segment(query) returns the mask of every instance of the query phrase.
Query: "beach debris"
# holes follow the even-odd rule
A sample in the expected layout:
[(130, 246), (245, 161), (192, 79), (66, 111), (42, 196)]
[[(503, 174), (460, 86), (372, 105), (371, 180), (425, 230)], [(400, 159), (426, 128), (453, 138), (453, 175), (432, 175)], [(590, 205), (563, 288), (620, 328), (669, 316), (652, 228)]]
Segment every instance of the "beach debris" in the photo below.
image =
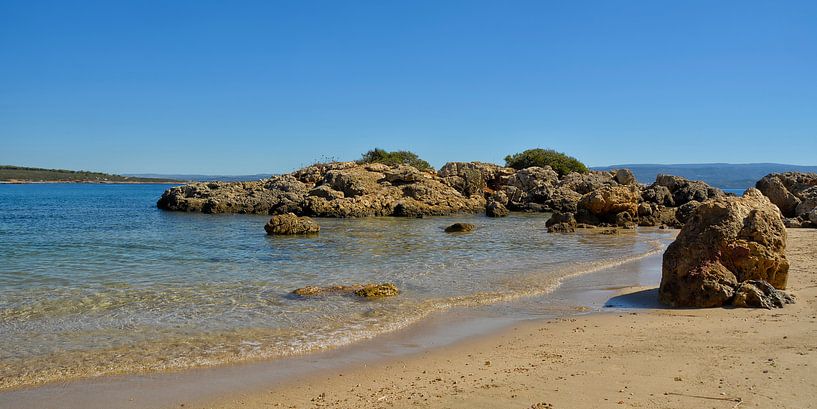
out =
[(716, 397), (700, 395), (689, 394), (672, 392), (664, 392), (664, 395), (680, 396), (685, 397), (710, 400), (715, 400), (733, 402), (738, 403), (732, 408), (736, 407), (743, 402), (742, 398), (738, 397), (737, 398), (731, 397)]
[(336, 285), (323, 287), (317, 286), (308, 286), (296, 289), (291, 293), (300, 297), (310, 297), (339, 294), (344, 295), (352, 294), (362, 298), (377, 298), (395, 296), (399, 294), (398, 288), (393, 283), (383, 283), (379, 284)]
[(445, 232), (447, 233), (466, 232), (470, 232), (474, 230), (476, 226), (474, 224), (466, 223), (455, 223), (445, 228)]
[(293, 213), (286, 213), (288, 214), (274, 215), (264, 227), (268, 235), (298, 235), (319, 233), (321, 227), (309, 217), (302, 216), (298, 216)]
[(782, 304), (788, 297), (765, 291), (763, 281), (779, 291), (786, 288), (789, 266), (785, 251), (787, 233), (779, 209), (757, 190), (752, 188), (746, 191), (742, 197), (725, 197), (704, 202), (696, 208), (674, 242), (670, 244), (664, 254), (662, 279), (659, 289), (659, 302), (674, 307), (714, 307), (732, 304), (737, 290), (747, 280), (758, 280), (744, 287), (737, 302), (742, 306), (766, 306), (757, 298), (778, 297), (780, 302), (770, 300), (766, 305)]

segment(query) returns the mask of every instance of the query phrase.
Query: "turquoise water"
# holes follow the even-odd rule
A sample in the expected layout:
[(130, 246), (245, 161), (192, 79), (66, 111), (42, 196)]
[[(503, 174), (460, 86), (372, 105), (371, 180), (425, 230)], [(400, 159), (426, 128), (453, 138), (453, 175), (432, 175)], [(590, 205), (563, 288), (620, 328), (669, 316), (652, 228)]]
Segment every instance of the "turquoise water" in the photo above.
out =
[[(155, 202), (167, 185), (137, 185), (44, 184), (40, 185), (0, 185), (0, 388), (114, 373), (158, 371), (282, 356), (345, 344), (397, 329), (451, 306), (480, 305), (550, 291), (560, 278), (639, 257), (660, 249), (660, 232), (642, 231), (613, 236), (586, 233), (552, 235), (545, 232), (546, 215), (513, 215), (499, 220), (478, 216), (424, 218), (319, 219), (322, 230), (317, 237), (268, 237), (262, 228), (268, 217), (251, 215), (202, 215), (156, 210)], [(402, 289), (399, 297), (370, 301), (343, 296), (299, 300), (288, 293), (305, 285), (351, 284), (390, 281)], [(444, 234), (443, 227), (456, 221), (475, 223), (478, 230), (469, 234)]]

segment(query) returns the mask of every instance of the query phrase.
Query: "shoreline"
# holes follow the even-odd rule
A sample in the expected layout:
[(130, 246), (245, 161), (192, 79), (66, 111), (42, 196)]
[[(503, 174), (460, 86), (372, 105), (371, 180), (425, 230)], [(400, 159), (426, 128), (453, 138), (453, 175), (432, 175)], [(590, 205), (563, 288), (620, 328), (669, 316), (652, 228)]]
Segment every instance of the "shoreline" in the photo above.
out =
[(817, 408), (817, 344), (817, 255), (813, 250), (817, 242), (817, 230), (789, 229), (787, 255), (792, 265), (788, 288), (796, 294), (798, 303), (774, 310), (718, 308), (702, 309), (668, 309), (658, 304), (656, 286), (625, 288), (607, 302), (611, 310), (575, 317), (532, 320), (416, 355), (297, 378), (252, 394), (235, 394), (218, 399), (184, 405), (196, 408), (337, 407), (418, 407), (623, 408), (769, 408)]
[[(294, 375), (305, 376), (312, 372), (311, 364), (320, 361), (324, 368), (340, 369), (353, 365), (359, 360), (366, 362), (418, 354), (430, 349), (495, 332), (513, 324), (533, 319), (550, 318), (586, 314), (590, 311), (600, 311), (610, 296), (619, 292), (621, 287), (644, 284), (638, 275), (622, 275), (618, 283), (604, 278), (606, 272), (622, 269), (632, 265), (660, 263), (661, 250), (654, 251), (604, 267), (590, 267), (586, 272), (569, 274), (559, 279), (551, 291), (534, 295), (528, 295), (483, 305), (456, 306), (436, 312), (405, 327), (350, 344), (319, 351), (258, 361), (240, 362), (222, 365), (156, 373), (116, 374), (91, 378), (67, 380), (0, 391), (0, 409), (31, 406), (31, 399), (37, 399), (37, 407), (93, 407), (93, 402), (82, 399), (90, 394), (97, 397), (104, 395), (120, 404), (133, 385), (150, 390), (156, 397), (157, 387), (161, 390), (166, 382), (176, 383), (178, 389), (197, 388), (211, 390), (213, 382), (222, 383), (212, 377), (238, 377), (240, 373), (250, 371), (258, 381), (280, 381)], [(157, 401), (141, 402), (137, 399), (131, 407), (165, 407)], [(73, 390), (70, 394), (81, 400), (74, 406), (65, 406), (66, 390)], [(173, 391), (167, 391), (159, 401), (175, 400)], [(231, 390), (221, 390), (221, 395), (229, 394)], [(282, 370), (286, 372), (286, 377), (276, 374)], [(107, 400), (100, 407), (111, 406)], [(264, 387), (260, 383), (255, 389)]]
[[(174, 407), (212, 408), (321, 407), (529, 407), (537, 403), (554, 407), (770, 407), (812, 407), (817, 400), (817, 377), (811, 373), (817, 364), (817, 349), (810, 340), (817, 334), (815, 303), (817, 283), (813, 246), (817, 243), (817, 231), (789, 229), (789, 255), (793, 265), (789, 286), (798, 297), (798, 303), (780, 310), (705, 309), (695, 310), (668, 310), (656, 304), (654, 288), (660, 278), (660, 254), (617, 267), (626, 273), (611, 276), (608, 269), (568, 279), (551, 295), (557, 303), (569, 299), (591, 307), (591, 315), (580, 309), (560, 318), (533, 309), (527, 319), (503, 320), (503, 305), (495, 306), (493, 314), (481, 315), (459, 309), (424, 320), (421, 324), (348, 347), (286, 359), (192, 370), (176, 374), (117, 376), (0, 393), (0, 408), (35, 407), (118, 407), (141, 408)], [(534, 297), (527, 301), (536, 308), (542, 297)], [(634, 270), (632, 263), (649, 264)], [(592, 276), (602, 281), (581, 280)], [(613, 309), (600, 308), (609, 303)]]

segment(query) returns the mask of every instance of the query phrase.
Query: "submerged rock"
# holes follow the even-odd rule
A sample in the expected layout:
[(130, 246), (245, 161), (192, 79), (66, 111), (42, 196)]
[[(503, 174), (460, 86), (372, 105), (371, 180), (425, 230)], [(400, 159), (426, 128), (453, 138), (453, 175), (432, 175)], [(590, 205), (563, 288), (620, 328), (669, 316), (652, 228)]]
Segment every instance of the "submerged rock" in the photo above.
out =
[(354, 294), (360, 297), (367, 298), (377, 298), (384, 297), (395, 296), (399, 294), (398, 288), (394, 285), (390, 283), (384, 283), (382, 284), (369, 284), (365, 285), (361, 288), (355, 291)]
[(337, 295), (352, 294), (362, 298), (376, 298), (394, 296), (399, 295), (399, 290), (394, 284), (388, 283), (380, 284), (368, 284), (346, 285), (338, 285), (322, 287), (318, 286), (309, 286), (293, 290), (292, 294), (302, 297), (310, 297), (330, 295)]
[(786, 232), (779, 209), (757, 190), (749, 188), (743, 197), (724, 197), (704, 202), (696, 208), (676, 239), (667, 249), (663, 256), (662, 278), (659, 290), (659, 301), (673, 307), (712, 307), (721, 306), (730, 302), (740, 284), (748, 280), (763, 280), (778, 289), (785, 289), (787, 280), (789, 265), (785, 256)]
[(352, 293), (362, 287), (359, 285), (346, 286), (342, 285), (336, 285), (334, 286), (321, 287), (317, 286), (306, 286), (292, 291), (292, 294), (304, 297), (318, 296), (334, 294), (339, 294)]
[(470, 232), (474, 230), (476, 226), (474, 224), (466, 223), (455, 223), (445, 228), (445, 232), (447, 233), (466, 232)]
[(264, 227), (268, 235), (297, 235), (318, 233), (321, 227), (309, 217), (300, 217), (292, 213), (288, 213), (286, 214), (273, 216)]

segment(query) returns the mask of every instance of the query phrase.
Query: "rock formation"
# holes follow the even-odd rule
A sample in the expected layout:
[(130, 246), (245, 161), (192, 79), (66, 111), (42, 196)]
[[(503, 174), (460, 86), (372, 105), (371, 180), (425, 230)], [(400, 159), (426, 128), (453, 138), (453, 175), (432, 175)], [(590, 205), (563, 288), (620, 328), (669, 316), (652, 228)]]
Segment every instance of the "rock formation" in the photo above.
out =
[(458, 213), (475, 213), (484, 211), (486, 202), (482, 191), (471, 192), (473, 186), (466, 189), (472, 195), (464, 196), (437, 174), (421, 171), (406, 165), (389, 166), (381, 164), (360, 165), (351, 161), (310, 166), (287, 175), (275, 176), (267, 180), (252, 182), (238, 182), (194, 183), (168, 189), (156, 204), (161, 209), (213, 213), (236, 213), (279, 214), (292, 212), (298, 215), (333, 217), (447, 215)]
[(272, 217), (264, 227), (264, 228), (268, 235), (297, 235), (319, 233), (320, 227), (318, 224), (308, 217), (300, 217), (292, 213), (286, 213), (288, 214), (276, 215), (272, 216)]
[(784, 221), (787, 227), (817, 227), (817, 173), (786, 172), (767, 175), (756, 183), (756, 188), (762, 192), (773, 203), (779, 208), (786, 220)]
[(722, 197), (706, 201), (697, 206), (675, 240), (664, 253), (662, 278), (658, 296), (662, 303), (674, 307), (714, 307), (732, 303), (737, 289), (745, 282), (751, 280), (764, 281), (777, 289), (785, 289), (789, 265), (785, 256), (786, 232), (779, 210), (756, 189), (750, 189), (741, 197)]
[[(288, 174), (253, 182), (227, 182), (193, 183), (168, 189), (156, 203), (161, 209), (210, 213), (296, 214), (300, 216), (339, 217), (450, 215), (460, 213), (483, 213), (492, 217), (503, 217), (511, 211), (572, 213), (579, 223), (608, 227), (661, 226), (680, 227), (695, 205), (712, 198), (723, 197), (722, 192), (701, 182), (661, 174), (652, 185), (643, 188), (628, 169), (612, 171), (592, 171), (586, 174), (570, 173), (561, 177), (550, 167), (535, 167), (519, 170), (481, 162), (449, 162), (437, 172), (421, 171), (408, 165), (360, 164), (353, 162), (335, 162), (313, 165)], [(808, 216), (797, 223), (809, 223)]]

